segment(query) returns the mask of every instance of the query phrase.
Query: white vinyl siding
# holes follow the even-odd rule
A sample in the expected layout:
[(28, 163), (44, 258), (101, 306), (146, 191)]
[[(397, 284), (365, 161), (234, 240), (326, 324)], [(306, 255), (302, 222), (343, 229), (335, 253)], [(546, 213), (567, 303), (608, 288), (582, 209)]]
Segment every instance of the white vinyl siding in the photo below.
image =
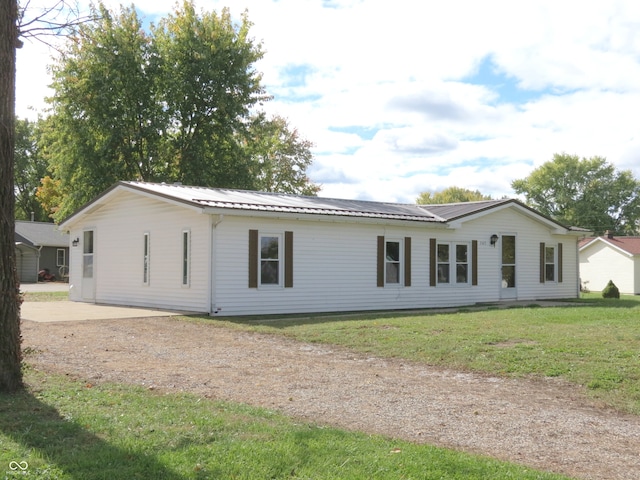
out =
[[(459, 306), (500, 300), (501, 265), (500, 248), (490, 244), (491, 235), (517, 232), (518, 300), (577, 297), (576, 252), (574, 237), (553, 234), (548, 225), (511, 208), (499, 209), (452, 227), (414, 222), (378, 222), (339, 218), (287, 219), (287, 214), (272, 216), (224, 211), (224, 216), (146, 195), (123, 191), (73, 225), (70, 238), (82, 237), (83, 229), (93, 228), (96, 232), (95, 303), (103, 303), (216, 313), (223, 315), (276, 314), (333, 311), (384, 310)], [(279, 283), (285, 288), (251, 288), (249, 255), (252, 232), (265, 236), (277, 235), (279, 239)], [(459, 288), (431, 288), (431, 239), (450, 245), (450, 279), (454, 282), (466, 270), (466, 285), (474, 285), (461, 295)], [(551, 245), (564, 244), (564, 281), (560, 283), (539, 283), (541, 242)], [(390, 270), (398, 269), (398, 283), (377, 287), (380, 237), (386, 242), (399, 242), (399, 268), (393, 254), (385, 261)], [(141, 238), (147, 231), (153, 240), (149, 269), (153, 280), (146, 288), (140, 281)], [(82, 246), (72, 249), (71, 262), (72, 278), (81, 279)], [(188, 288), (181, 288), (185, 279), (184, 233), (189, 230)], [(295, 240), (290, 263), (284, 251), (286, 239)], [(467, 245), (467, 259), (457, 254), (455, 245)], [(75, 300), (80, 298), (74, 290), (70, 289)]]
[(590, 291), (602, 291), (611, 279), (622, 294), (640, 294), (640, 256), (632, 256), (600, 241), (596, 241), (591, 245), (583, 249), (580, 253), (580, 279)]
[[(187, 208), (144, 196), (124, 192), (90, 216), (91, 225), (96, 227), (96, 270), (95, 303), (148, 307), (200, 312), (208, 312), (210, 308), (209, 279), (210, 275), (211, 231), (209, 216)], [(143, 284), (141, 271), (143, 236), (146, 231), (152, 239), (149, 272), (153, 278), (148, 286)], [(187, 225), (190, 235), (189, 288), (183, 288), (183, 233)], [(73, 256), (77, 253), (82, 253), (81, 247), (72, 247), (71, 276), (76, 278), (78, 266), (74, 262)], [(75, 284), (70, 298), (79, 300), (79, 295), (73, 291), (81, 288)], [(72, 230), (72, 238), (82, 235), (82, 229)]]

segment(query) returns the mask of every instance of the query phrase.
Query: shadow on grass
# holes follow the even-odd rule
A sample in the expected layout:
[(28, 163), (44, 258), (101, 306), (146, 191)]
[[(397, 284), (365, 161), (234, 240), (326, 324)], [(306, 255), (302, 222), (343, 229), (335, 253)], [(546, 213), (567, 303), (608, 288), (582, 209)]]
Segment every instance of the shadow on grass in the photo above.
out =
[[(30, 462), (30, 458), (5, 458), (5, 464), (0, 466), (0, 476), (5, 469), (8, 476), (20, 474), (20, 478), (43, 478), (44, 472), (38, 472), (37, 463), (42, 463), (41, 457), (49, 465), (43, 468), (48, 474), (47, 478), (58, 478), (64, 474), (65, 478), (84, 479), (128, 478), (177, 480), (182, 478), (158, 462), (155, 456), (113, 446), (70, 418), (66, 418), (56, 409), (37, 398), (30, 392), (25, 391), (17, 394), (0, 394), (0, 432), (18, 444), (23, 451), (28, 452), (37, 451), (39, 457)], [(6, 457), (8, 450), (0, 451), (0, 458)]]
[[(450, 314), (470, 314), (481, 311), (508, 309), (537, 308), (582, 308), (587, 307), (612, 308), (640, 308), (640, 296), (617, 299), (589, 298), (581, 298), (562, 300), (533, 300), (525, 302), (501, 302), (481, 303), (467, 306), (429, 309), (410, 309), (375, 311), (336, 312), (301, 314), (267, 315), (219, 317), (223, 321), (243, 325), (255, 325), (268, 326), (274, 328), (285, 328), (293, 326), (310, 324), (340, 322), (352, 320), (375, 320), (387, 318), (396, 318)], [(210, 321), (212, 317), (206, 317), (205, 321)]]

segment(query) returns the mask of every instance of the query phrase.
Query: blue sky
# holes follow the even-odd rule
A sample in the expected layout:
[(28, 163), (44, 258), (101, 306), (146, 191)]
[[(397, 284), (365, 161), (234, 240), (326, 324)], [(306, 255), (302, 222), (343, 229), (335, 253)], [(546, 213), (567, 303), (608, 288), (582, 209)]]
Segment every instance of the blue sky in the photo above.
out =
[[(202, 9), (217, 10), (228, 5), (235, 16), (247, 9), (254, 39), (262, 42), (266, 57), (255, 67), (264, 74), (264, 86), (275, 98), (264, 107), (269, 113), (283, 115), (300, 134), (314, 143), (315, 162), (309, 172), (312, 180), (323, 185), (322, 196), (406, 202), (413, 202), (421, 191), (438, 191), (453, 185), (478, 190), (497, 198), (514, 195), (509, 184), (562, 151), (587, 157), (601, 155), (620, 169), (630, 169), (640, 179), (640, 2), (629, 0), (594, 2), (536, 0), (531, 2), (455, 0), (447, 2), (360, 0), (210, 0), (197, 3)], [(18, 53), (17, 115), (33, 117), (43, 109), (48, 79), (46, 67), (50, 53), (39, 44), (27, 42)], [(134, 4), (148, 20), (168, 13), (174, 0), (143, 0)], [(119, 2), (109, 0), (105, 4), (117, 9)]]

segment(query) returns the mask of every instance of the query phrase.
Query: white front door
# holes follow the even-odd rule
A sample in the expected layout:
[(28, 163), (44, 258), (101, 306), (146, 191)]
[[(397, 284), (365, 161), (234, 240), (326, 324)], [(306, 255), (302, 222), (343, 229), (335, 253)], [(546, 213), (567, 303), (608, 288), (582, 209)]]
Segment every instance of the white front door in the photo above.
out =
[(82, 299), (85, 301), (95, 301), (95, 258), (94, 253), (95, 247), (94, 234), (95, 234), (94, 230), (87, 230), (83, 232), (83, 241), (82, 246), (83, 250), (82, 267)]
[(501, 235), (501, 293), (500, 295), (501, 299), (513, 299), (517, 298), (517, 282), (516, 255), (516, 235)]

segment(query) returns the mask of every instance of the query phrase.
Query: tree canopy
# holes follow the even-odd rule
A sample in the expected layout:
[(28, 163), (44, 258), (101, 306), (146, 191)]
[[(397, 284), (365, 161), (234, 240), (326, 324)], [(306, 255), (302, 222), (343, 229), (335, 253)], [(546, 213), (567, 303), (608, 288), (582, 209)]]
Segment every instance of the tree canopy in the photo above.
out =
[(420, 194), (416, 201), (419, 204), (437, 204), (454, 203), (476, 201), (487, 200), (491, 200), (491, 196), (484, 195), (478, 190), (472, 190), (454, 186), (452, 186), (440, 191), (435, 192), (425, 191)]
[(37, 192), (43, 178), (48, 174), (48, 164), (38, 146), (38, 122), (20, 119), (16, 119), (15, 144), (15, 203), (15, 218), (19, 220), (30, 220), (33, 213), (34, 221), (52, 221), (37, 197)]
[(511, 182), (515, 193), (524, 195), (528, 204), (542, 213), (566, 225), (577, 226), (588, 229), (599, 235), (607, 230), (619, 234), (634, 234), (638, 232), (640, 213), (640, 183), (629, 170), (619, 171), (602, 157), (580, 158), (576, 155), (562, 154), (554, 154), (553, 159), (545, 163), (531, 172), (528, 177)]
[(305, 173), (312, 160), (311, 143), (303, 139), (281, 118), (268, 118), (258, 108), (270, 98), (261, 84), (262, 79), (254, 64), (263, 57), (262, 46), (250, 37), (251, 24), (245, 12), (236, 24), (227, 8), (219, 12), (197, 12), (191, 1), (185, 1), (171, 14), (145, 29), (134, 7), (121, 7), (118, 13), (111, 12), (102, 4), (97, 4), (97, 20), (81, 25), (68, 40), (62, 54), (52, 67), (54, 93), (50, 100), (51, 112), (44, 130), (44, 139), (53, 177), (62, 200), (54, 215), (58, 221), (117, 181), (126, 180), (177, 182), (201, 186), (254, 189), (274, 189), (296, 193), (316, 193), (319, 187), (311, 183)]

